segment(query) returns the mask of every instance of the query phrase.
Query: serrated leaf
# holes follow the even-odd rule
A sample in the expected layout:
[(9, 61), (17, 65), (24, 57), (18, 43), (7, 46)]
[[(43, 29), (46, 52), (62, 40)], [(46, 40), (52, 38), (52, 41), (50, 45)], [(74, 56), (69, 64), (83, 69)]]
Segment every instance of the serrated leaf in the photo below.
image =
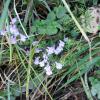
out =
[(52, 11), (48, 14), (47, 19), (51, 21), (52, 21), (56, 19), (55, 13)]
[(40, 20), (35, 20), (34, 22), (34, 26), (39, 26), (41, 22)]
[(46, 34), (46, 28), (42, 27), (39, 27), (38, 29), (38, 33), (40, 34), (44, 34), (42, 35)]
[(48, 26), (47, 29), (47, 33), (48, 35), (52, 35), (56, 34), (58, 30), (56, 30), (58, 29), (52, 26)]
[(54, 10), (56, 14), (57, 18), (61, 18), (66, 14), (66, 10), (65, 7), (64, 7), (60, 5), (59, 7), (55, 7)]
[(69, 22), (71, 19), (69, 15), (65, 14), (62, 18), (58, 20), (59, 22), (60, 23), (66, 25), (68, 22), (69, 24)]
[(60, 28), (58, 29), (62, 30), (62, 27), (58, 22), (54, 21), (51, 23), (52, 25), (53, 26), (56, 28)]

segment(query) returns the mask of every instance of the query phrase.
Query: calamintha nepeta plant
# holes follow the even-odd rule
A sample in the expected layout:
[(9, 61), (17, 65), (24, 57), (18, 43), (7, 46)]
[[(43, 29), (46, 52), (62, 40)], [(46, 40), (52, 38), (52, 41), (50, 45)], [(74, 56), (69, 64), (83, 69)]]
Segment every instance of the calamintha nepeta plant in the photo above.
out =
[[(58, 69), (62, 69), (63, 65), (62, 63), (61, 65), (61, 63), (54, 60), (53, 64), (51, 64), (51, 62), (49, 58), (49, 56), (54, 55), (58, 55), (59, 57), (59, 54), (63, 51), (65, 43), (63, 41), (59, 40), (59, 44), (56, 48), (55, 46), (56, 44), (50, 47), (46, 47), (46, 49), (43, 53), (42, 51), (42, 54), (44, 56), (40, 57), (41, 56), (35, 57), (34, 62), (35, 65), (39, 65), (40, 67), (44, 67), (45, 70), (47, 75), (51, 75), (52, 74), (52, 70), (50, 69), (52, 69), (52, 65), (56, 65), (54, 66)], [(42, 50), (39, 51), (41, 52)], [(38, 48), (37, 47), (37, 49), (38, 49)], [(38, 53), (39, 53), (39, 52), (38, 51)], [(42, 60), (41, 61), (41, 59), (42, 59)], [(49, 74), (49, 72), (50, 72), (50, 73)]]
[[(49, 56), (54, 55), (58, 55), (58, 57), (60, 53), (63, 52), (64, 47), (65, 43), (63, 42), (67, 42), (65, 41), (69, 40), (64, 38), (64, 41), (60, 40), (58, 41), (58, 45), (57, 47), (55, 43), (53, 46), (49, 47), (51, 46), (47, 46), (44, 52), (41, 48), (35, 47), (35, 54), (39, 54), (38, 55), (38, 57), (35, 57), (34, 61), (33, 61), (35, 65), (37, 65), (41, 67), (43, 67), (46, 72), (47, 75), (51, 75), (52, 73), (52, 65), (54, 65), (56, 65), (54, 66), (58, 69), (62, 69), (63, 66), (64, 65), (59, 62), (54, 60), (54, 62), (55, 63), (51, 64), (50, 58), (49, 60)], [(25, 41), (29, 39), (27, 37), (18, 31), (20, 30), (18, 29), (16, 24), (17, 20), (17, 18), (13, 18), (10, 23), (10, 25), (6, 27), (5, 25), (5, 29), (1, 30), (0, 33), (1, 36), (6, 36), (4, 37), (8, 36), (9, 38), (7, 39), (9, 39), (8, 43), (10, 42), (11, 44), (15, 44), (19, 43), (19, 44), (21, 43), (17, 40), (20, 40), (22, 42), (27, 42)], [(32, 44), (34, 46), (36, 46), (37, 45), (38, 47), (39, 41), (33, 41)], [(29, 52), (29, 50), (24, 50), (28, 53), (25, 53), (29, 56), (28, 54)], [(42, 53), (43, 56), (41, 57), (40, 55), (39, 57), (40, 53)]]

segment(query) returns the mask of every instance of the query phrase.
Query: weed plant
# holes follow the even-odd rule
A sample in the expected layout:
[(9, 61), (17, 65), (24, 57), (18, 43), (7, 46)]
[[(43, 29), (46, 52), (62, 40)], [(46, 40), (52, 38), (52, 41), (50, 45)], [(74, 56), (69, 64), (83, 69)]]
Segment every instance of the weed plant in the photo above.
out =
[[(99, 25), (98, 28), (98, 32), (94, 35), (85, 30), (82, 26), (81, 20), (81, 16), (85, 16), (87, 9), (90, 7), (99, 5), (99, 0), (69, 0), (71, 1), (65, 0), (56, 0), (58, 1), (50, 0), (2, 0), (0, 3), (1, 10), (0, 13), (0, 100), (41, 100), (69, 100), (72, 96), (75, 100), (75, 96), (78, 100), (78, 94), (85, 94), (84, 99), (87, 98), (89, 100), (95, 100), (100, 99), (100, 88), (99, 90), (100, 82), (100, 46)], [(76, 83), (77, 88), (73, 88)], [(78, 88), (78, 84), (81, 83)]]

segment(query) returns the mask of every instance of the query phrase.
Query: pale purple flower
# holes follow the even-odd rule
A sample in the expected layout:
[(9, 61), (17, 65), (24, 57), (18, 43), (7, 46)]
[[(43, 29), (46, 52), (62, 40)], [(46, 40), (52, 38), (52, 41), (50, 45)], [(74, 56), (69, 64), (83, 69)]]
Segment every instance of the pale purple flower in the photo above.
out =
[(46, 52), (47, 50), (48, 55), (50, 55), (54, 53), (55, 49), (54, 45), (53, 47), (47, 47)]
[(39, 63), (40, 67), (44, 67), (45, 65), (45, 61), (44, 60), (40, 62)]
[(40, 53), (42, 50), (38, 48), (35, 48), (35, 53)]
[(27, 56), (29, 55), (30, 51), (31, 50), (27, 47), (24, 48), (24, 49)]
[(11, 23), (14, 24), (17, 22), (17, 18), (12, 18)]
[[(15, 35), (16, 36), (20, 34), (16, 26), (17, 25), (11, 25), (9, 26), (11, 34)], [(7, 30), (9, 31), (8, 28)]]
[(36, 57), (34, 61), (35, 66), (36, 65), (39, 65), (40, 61), (39, 62), (40, 57)]
[(63, 50), (63, 48), (59, 46), (55, 49), (54, 53), (57, 55), (60, 54)]
[(24, 42), (26, 41), (27, 37), (25, 35), (21, 34), (20, 35), (20, 40)]
[(48, 63), (47, 66), (43, 69), (45, 70), (47, 75), (50, 76), (48, 75), (52, 75), (52, 71), (50, 65)]
[(34, 46), (38, 45), (39, 41), (33, 41), (32, 45), (33, 43), (33, 47)]
[(26, 50), (26, 54), (27, 56), (31, 53), (30, 52), (29, 50)]
[(47, 54), (43, 54), (43, 59), (45, 63), (48, 61), (48, 57)]
[(58, 69), (62, 69), (63, 65), (61, 63), (55, 62), (57, 70)]
[(17, 42), (16, 37), (15, 36), (11, 36), (10, 39), (10, 43), (12, 44), (16, 44)]
[(5, 30), (1, 30), (0, 33), (0, 35), (4, 35), (3, 36), (7, 33), (6, 32)]
[(59, 47), (64, 47), (64, 43), (65, 44), (63, 41), (59, 40)]
[(54, 53), (57, 55), (61, 53), (63, 50), (63, 48), (65, 44), (63, 41), (59, 40), (59, 46), (55, 49)]

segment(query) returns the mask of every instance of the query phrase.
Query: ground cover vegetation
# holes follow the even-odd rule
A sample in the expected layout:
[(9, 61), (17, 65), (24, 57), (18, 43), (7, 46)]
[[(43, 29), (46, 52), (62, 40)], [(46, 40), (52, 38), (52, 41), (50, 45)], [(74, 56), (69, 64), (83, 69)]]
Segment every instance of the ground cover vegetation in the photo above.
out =
[(0, 3), (0, 100), (100, 100), (100, 41), (100, 0), (1, 0)]

